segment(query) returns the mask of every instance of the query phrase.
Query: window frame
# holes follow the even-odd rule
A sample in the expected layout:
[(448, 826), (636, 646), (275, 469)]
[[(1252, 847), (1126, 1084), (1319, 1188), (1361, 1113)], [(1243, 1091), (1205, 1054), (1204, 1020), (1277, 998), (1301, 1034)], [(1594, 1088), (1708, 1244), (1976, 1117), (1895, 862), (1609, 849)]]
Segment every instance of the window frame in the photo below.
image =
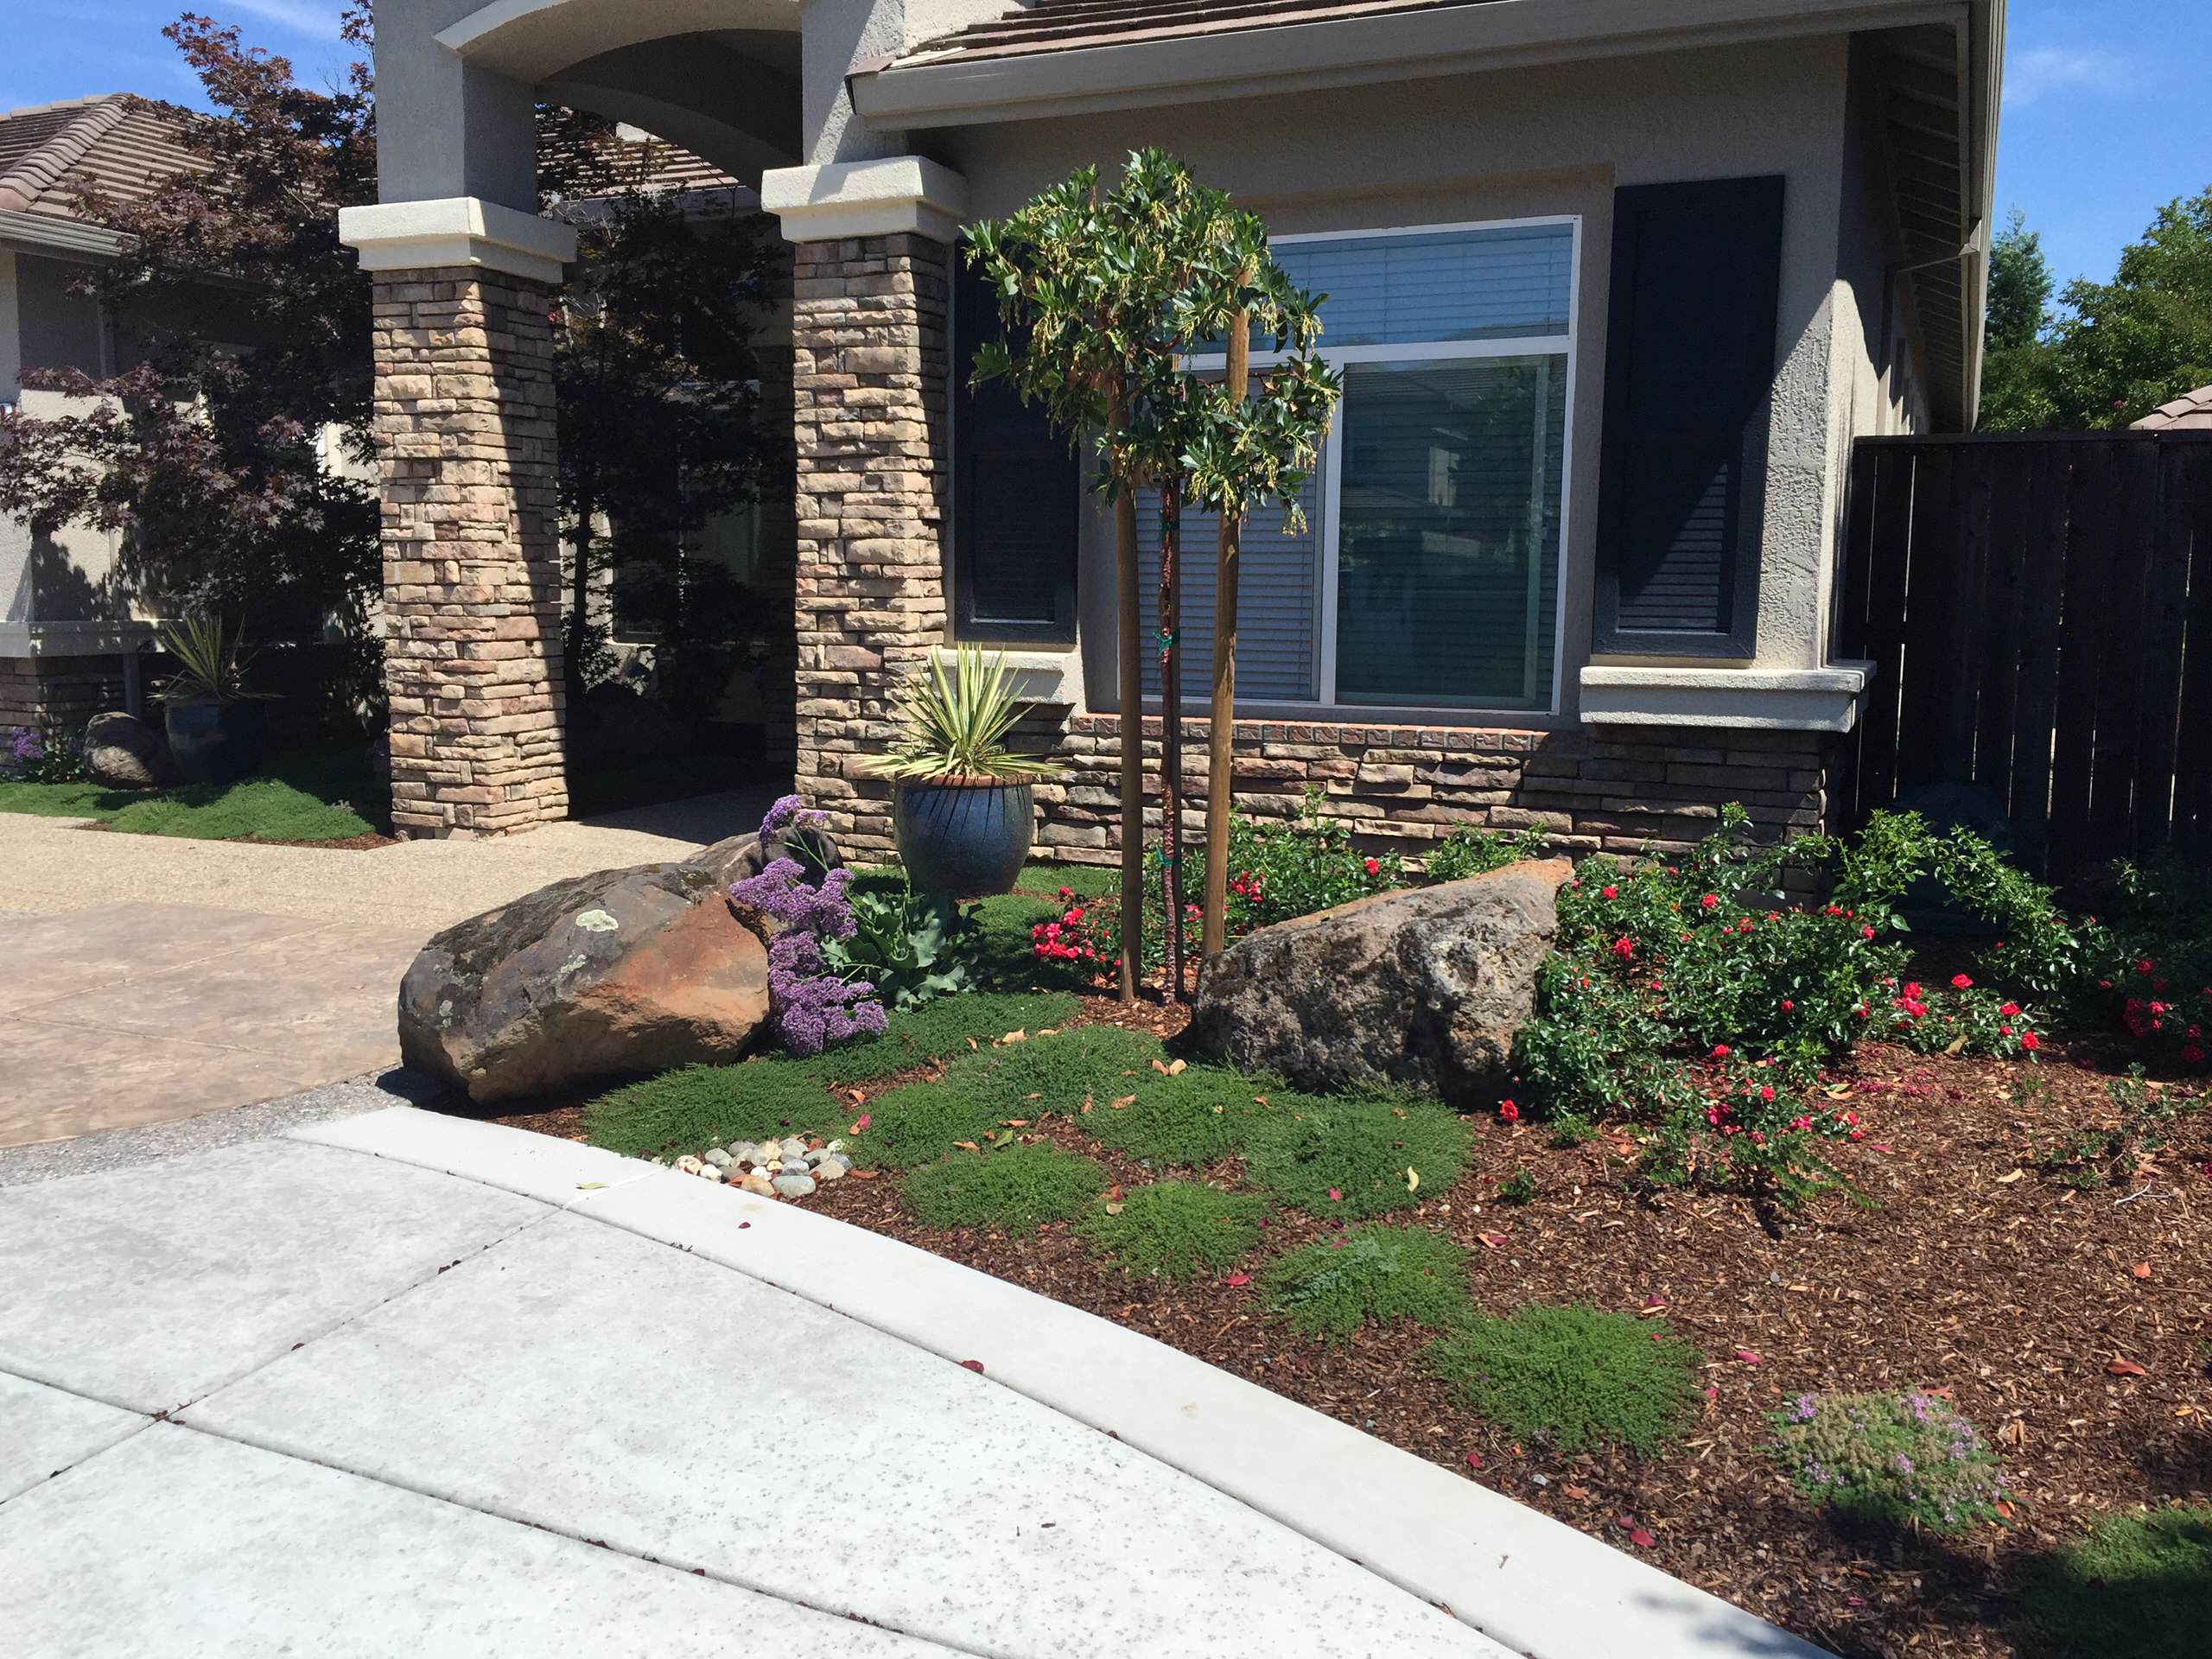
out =
[[(1522, 708), (1339, 702), (1337, 696), (1340, 512), (1344, 431), (1341, 406), (1325, 441), (1315, 474), (1319, 603), (1314, 637), (1314, 683), (1319, 696), (1313, 702), (1236, 699), (1237, 717), (1293, 719), (1338, 724), (1499, 726), (1561, 716), (1567, 681), (1566, 626), (1580, 361), (1579, 343), (1584, 281), (1584, 215), (1566, 213), (1501, 219), (1285, 234), (1270, 238), (1271, 246), (1555, 226), (1569, 226), (1567, 310), (1564, 334), (1455, 341), (1407, 342), (1328, 347), (1325, 335), (1316, 354), (1332, 365), (1536, 357), (1563, 359), (1565, 413), (1561, 436), (1558, 560), (1553, 607), (1553, 659), (1548, 702)], [(1200, 373), (1225, 370), (1225, 352), (1190, 354), (1184, 366)], [(1285, 353), (1254, 350), (1249, 358), (1254, 372), (1282, 360)], [(1204, 712), (1205, 701), (1185, 696), (1184, 710)], [(1163, 695), (1146, 697), (1145, 709), (1156, 712), (1165, 704)]]

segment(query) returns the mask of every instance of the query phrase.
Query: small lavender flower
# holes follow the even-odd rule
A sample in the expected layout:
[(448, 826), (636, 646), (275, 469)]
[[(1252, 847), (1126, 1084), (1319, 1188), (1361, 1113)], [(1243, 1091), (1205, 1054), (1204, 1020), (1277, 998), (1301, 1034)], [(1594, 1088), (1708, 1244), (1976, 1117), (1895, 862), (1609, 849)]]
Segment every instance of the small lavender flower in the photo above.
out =
[(11, 746), (13, 760), (19, 765), (35, 762), (43, 759), (45, 755), (44, 745), (38, 733), (29, 727), (19, 727), (13, 729)]
[[(844, 980), (829, 970), (820, 954), (820, 939), (851, 938), (857, 925), (849, 899), (850, 872), (841, 868), (828, 873), (818, 884), (809, 883), (799, 862), (786, 856), (773, 859), (757, 874), (733, 884), (729, 896), (775, 925), (768, 951), (772, 1027), (787, 1052), (802, 1056), (818, 1054), (827, 1046), (859, 1036), (882, 1034), (887, 1027), (887, 1014), (866, 980)], [(810, 818), (795, 794), (776, 801), (761, 823), (763, 843)]]

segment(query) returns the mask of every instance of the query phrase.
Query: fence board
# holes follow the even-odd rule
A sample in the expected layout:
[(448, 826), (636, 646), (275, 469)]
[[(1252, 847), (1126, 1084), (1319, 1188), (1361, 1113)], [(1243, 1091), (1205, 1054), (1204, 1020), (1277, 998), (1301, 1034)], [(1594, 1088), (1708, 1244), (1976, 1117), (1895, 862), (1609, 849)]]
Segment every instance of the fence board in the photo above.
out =
[(1985, 785), (2005, 803), (2023, 862), (2057, 877), (2116, 856), (2138, 856), (2165, 845), (2212, 851), (2212, 434), (2171, 432), (1862, 440), (1854, 451), (1835, 626), (1838, 655), (1875, 664), (1837, 798), (1858, 818), (1917, 784), (1959, 779)]

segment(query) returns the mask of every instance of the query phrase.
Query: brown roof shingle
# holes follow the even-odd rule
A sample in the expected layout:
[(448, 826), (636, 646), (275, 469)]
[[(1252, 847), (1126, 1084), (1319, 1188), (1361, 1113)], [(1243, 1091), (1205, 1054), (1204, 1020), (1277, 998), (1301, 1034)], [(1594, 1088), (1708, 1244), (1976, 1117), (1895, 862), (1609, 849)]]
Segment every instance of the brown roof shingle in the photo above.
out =
[(967, 61), (1298, 25), (1462, 5), (1492, 3), (1492, 0), (1038, 0), (1037, 3), (918, 45), (894, 61), (896, 67), (952, 60)]
[(202, 169), (206, 162), (189, 148), (185, 134), (195, 117), (183, 110), (125, 93), (114, 93), (0, 112), (0, 209), (89, 222), (84, 200), (88, 194), (121, 204), (141, 200), (182, 173)]
[(2212, 385), (2196, 390), (2168, 402), (2131, 424), (2134, 430), (2212, 430)]

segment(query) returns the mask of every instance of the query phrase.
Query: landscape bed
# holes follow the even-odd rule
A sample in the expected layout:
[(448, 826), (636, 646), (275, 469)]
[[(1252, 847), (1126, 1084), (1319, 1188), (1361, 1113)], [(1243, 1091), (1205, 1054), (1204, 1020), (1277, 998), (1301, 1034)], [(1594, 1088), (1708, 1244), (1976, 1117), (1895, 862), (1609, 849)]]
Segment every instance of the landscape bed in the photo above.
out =
[[(1605, 1128), (1571, 1145), (1542, 1123), (1459, 1117), (1417, 1102), (1319, 1103), (1196, 1065), (1172, 1077), (1182, 1009), (1087, 994), (1051, 963), (1020, 963), (1026, 929), (1111, 878), (1034, 869), (988, 912), (996, 981), (1046, 986), (1029, 996), (955, 996), (895, 1020), (889, 1037), (803, 1062), (783, 1057), (618, 1090), (584, 1107), (499, 1120), (662, 1157), (772, 1128), (847, 1141), (861, 1168), (802, 1200), (810, 1208), (911, 1243), (1123, 1324), (1507, 1493), (1841, 1654), (2193, 1653), (2212, 1603), (2212, 1138), (2196, 1116), (2125, 1183), (2097, 1178), (2058, 1154), (2119, 1120), (2126, 1055), (2103, 1039), (2050, 1039), (2033, 1061), (1921, 1053), (1869, 1040), (1808, 1089), (1815, 1104), (1855, 1112), (1866, 1135), (1827, 1154), (1860, 1197), (1831, 1191), (1781, 1214), (1737, 1192), (1655, 1187), (1635, 1173), (1641, 1131)], [(1808, 1501), (1775, 1454), (1777, 1422), (1802, 1396), (1916, 1392), (1976, 1427), (2005, 1483), (1996, 1518), (1952, 1534), (1853, 1520)], [(1476, 1410), (1428, 1351), (1478, 1319), (1585, 1306), (1685, 1365), (1679, 1377), (1626, 1354), (1656, 1433), (1645, 1452), (1598, 1438), (1572, 1452), (1535, 1433), (1510, 1433), (1503, 1396)], [(1283, 1166), (1284, 1116), (1376, 1116), (1402, 1114), (1354, 1179)], [(1357, 1276), (1401, 1226), (1419, 1236), (1421, 1258), (1381, 1301), (1404, 1313), (1340, 1333), (1374, 1286)], [(1185, 1274), (1133, 1274), (1100, 1251), (1154, 1268), (1198, 1237)], [(1349, 1290), (1291, 1271), (1338, 1249)], [(1213, 1188), (1152, 1203), (1163, 1179)], [(2189, 1098), (2171, 1083), (2133, 1098)]]

